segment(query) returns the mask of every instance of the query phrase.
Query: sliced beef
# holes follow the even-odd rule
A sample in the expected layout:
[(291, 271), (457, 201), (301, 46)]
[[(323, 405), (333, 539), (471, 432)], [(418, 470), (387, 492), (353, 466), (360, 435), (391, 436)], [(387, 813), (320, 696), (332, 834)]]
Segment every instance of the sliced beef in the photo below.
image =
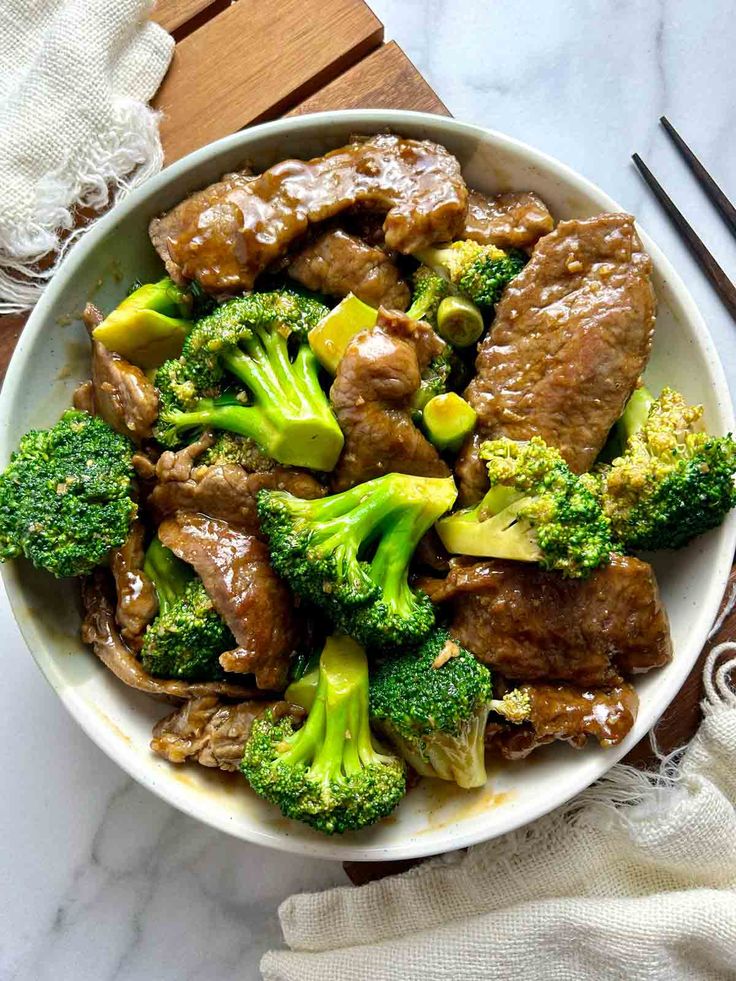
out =
[(468, 207), (463, 237), (484, 244), (490, 244), (503, 249), (515, 248), (531, 249), (542, 236), (551, 232), (554, 226), (553, 218), (544, 202), (534, 192), (507, 192), (488, 197), (477, 191), (469, 190)]
[(477, 440), (504, 436), (522, 441), (536, 435), (559, 448), (574, 472), (584, 472), (592, 465), (648, 361), (654, 327), (655, 299), (650, 279), (651, 261), (639, 242), (631, 215), (606, 214), (587, 219), (563, 222), (537, 243), (529, 263), (504, 291), (491, 332), (481, 344), (476, 363), (477, 374), (464, 394), (478, 414), (477, 437), (465, 446), (458, 467), (463, 502), (476, 501), (484, 486), (482, 469), (477, 464)]
[(159, 540), (180, 558), (194, 567), (217, 611), (231, 629), (239, 647), (220, 656), (220, 663), (225, 671), (240, 673), (254, 673), (259, 688), (278, 690), (285, 686), (290, 658), (297, 646), (301, 627), (290, 592), (271, 567), (267, 546), (256, 537), (233, 528), (224, 521), (193, 512), (179, 511), (158, 527)]
[(285, 702), (261, 701), (248, 701), (237, 703), (226, 703), (213, 696), (190, 699), (183, 706), (159, 721), (153, 729), (151, 750), (173, 763), (182, 763), (191, 759), (205, 766), (233, 772), (238, 770), (253, 722), (268, 709), (272, 709), (277, 720), (287, 714), (293, 714), (295, 718), (302, 718), (303, 711)]
[(129, 647), (137, 651), (142, 645), (142, 636), (147, 626), (154, 618), (158, 610), (158, 602), (155, 587), (143, 570), (145, 553), (144, 544), (145, 530), (142, 523), (136, 520), (131, 527), (125, 542), (111, 553), (110, 566), (116, 589), (117, 601), (115, 615), (123, 639)]
[[(75, 392), (75, 405), (84, 406), (89, 412), (92, 405), (94, 414), (101, 416), (111, 427), (138, 443), (152, 436), (159, 409), (158, 396), (155, 387), (140, 369), (92, 339), (92, 390), (83, 385)], [(83, 314), (83, 320), (90, 333), (103, 319), (99, 309), (88, 303)]]
[(345, 444), (333, 476), (333, 490), (342, 491), (366, 480), (391, 472), (440, 477), (448, 476), (449, 470), (436, 450), (413, 423), (411, 411), (412, 398), (420, 386), (422, 373), (432, 359), (442, 352), (444, 344), (427, 324), (413, 320), (402, 314), (380, 309), (376, 327), (362, 332), (353, 338), (340, 362), (330, 395), (334, 410), (345, 437)]
[(339, 297), (352, 293), (364, 302), (374, 307), (385, 306), (392, 309), (405, 310), (409, 304), (410, 294), (409, 288), (400, 276), (399, 270), (386, 252), (340, 229), (326, 231), (302, 249), (291, 262), (288, 268), (289, 275), (308, 289)]
[(257, 494), (262, 489), (284, 490), (308, 500), (324, 495), (324, 488), (309, 474), (301, 470), (278, 467), (260, 473), (248, 473), (238, 464), (225, 463), (208, 466), (196, 466), (196, 460), (212, 443), (211, 437), (206, 434), (197, 443), (176, 452), (165, 451), (156, 464), (156, 484), (148, 498), (147, 506), (156, 524), (180, 510), (195, 511), (220, 519), (249, 534), (260, 535), (257, 511)]
[(520, 681), (557, 680), (585, 687), (618, 685), (622, 677), (666, 665), (673, 655), (668, 623), (652, 568), (637, 558), (614, 556), (609, 566), (597, 569), (585, 580), (568, 579), (533, 565), (510, 561), (454, 559), (446, 580), (422, 580), (419, 584), (434, 602), (453, 601), (451, 634), (481, 660), (508, 678)]
[(203, 696), (218, 696), (242, 700), (260, 697), (260, 693), (257, 688), (225, 681), (211, 682), (191, 682), (180, 680), (155, 678), (146, 673), (139, 662), (122, 640), (115, 620), (114, 603), (109, 575), (103, 570), (98, 570), (82, 582), (82, 598), (84, 613), (81, 632), (83, 642), (92, 646), (95, 654), (120, 681), (134, 689), (169, 700), (183, 700)]
[(361, 202), (385, 214), (384, 228), (387, 247), (406, 253), (456, 236), (463, 228), (467, 203), (467, 192), (458, 161), (442, 147), (428, 141), (414, 141), (391, 135), (381, 135), (343, 147), (310, 161), (284, 160), (252, 180), (231, 178), (190, 197), (150, 225), (150, 235), (171, 276), (179, 281), (195, 279), (210, 293), (235, 292), (251, 288), (258, 274), (280, 257), (314, 223), (324, 221)]
[(584, 746), (589, 736), (596, 738), (603, 747), (608, 748), (621, 742), (631, 729), (636, 719), (638, 708), (638, 696), (631, 684), (622, 684), (613, 688), (584, 690), (568, 685), (533, 684), (523, 686), (531, 700), (531, 714), (528, 724), (518, 725), (490, 722), (486, 736), (487, 746), (509, 760), (525, 758), (536, 748), (556, 740), (564, 740), (577, 749)]
[(79, 385), (75, 390), (72, 397), (72, 403), (74, 408), (80, 411), (84, 411), (91, 415), (96, 415), (97, 413), (94, 395), (94, 387), (91, 380), (87, 380)]

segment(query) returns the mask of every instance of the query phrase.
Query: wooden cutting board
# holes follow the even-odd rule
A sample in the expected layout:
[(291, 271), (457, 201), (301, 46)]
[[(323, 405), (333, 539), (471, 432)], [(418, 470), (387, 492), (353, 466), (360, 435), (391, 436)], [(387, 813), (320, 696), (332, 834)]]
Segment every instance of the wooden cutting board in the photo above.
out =
[[(361, 0), (174, 0), (159, 0), (153, 18), (173, 34), (177, 42), (172, 64), (153, 104), (163, 112), (161, 135), (167, 164), (207, 143), (252, 124), (285, 115), (357, 107), (411, 109), (448, 115), (449, 111), (395, 42), (383, 43), (383, 25)], [(666, 752), (688, 741), (700, 722), (702, 661), (713, 644), (736, 638), (736, 614), (728, 617), (656, 728), (658, 744)], [(0, 380), (4, 375), (26, 316), (0, 317)], [(400, 870), (407, 863), (347, 864), (345, 869), (356, 883)], [(655, 765), (656, 760), (646, 737), (625, 759), (639, 766)], [(736, 573), (732, 572), (730, 586), (736, 586)]]

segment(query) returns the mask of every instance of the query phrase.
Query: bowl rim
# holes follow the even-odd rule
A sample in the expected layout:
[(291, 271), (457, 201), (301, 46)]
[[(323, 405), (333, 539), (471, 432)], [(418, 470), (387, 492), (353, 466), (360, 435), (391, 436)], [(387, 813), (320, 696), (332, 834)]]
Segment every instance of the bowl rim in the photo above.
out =
[[(25, 643), (41, 671), (71, 715), (93, 741), (131, 777), (186, 814), (242, 840), (311, 857), (358, 861), (373, 861), (425, 857), (499, 837), (532, 822), (571, 799), (603, 775), (628, 752), (643, 734), (650, 730), (680, 690), (707, 639), (725, 589), (736, 544), (736, 517), (732, 516), (719, 528), (716, 559), (699, 615), (698, 626), (670, 669), (669, 687), (654, 701), (656, 708), (640, 712), (636, 726), (622, 744), (599, 755), (595, 766), (580, 765), (580, 779), (571, 783), (566, 794), (525, 805), (519, 814), (514, 807), (489, 835), (481, 828), (464, 832), (448, 827), (443, 850), (412, 835), (400, 843), (385, 846), (344, 844), (332, 838), (305, 840), (275, 829), (235, 828), (229, 823), (227, 813), (212, 815), (196, 804), (199, 795), (182, 787), (159, 786), (153, 770), (141, 770), (132, 752), (126, 752), (125, 740), (90, 711), (72, 686), (56, 685), (52, 665), (53, 651), (37, 649), (33, 625), (15, 612), (20, 591), (10, 563), (0, 567), (10, 607)], [(438, 115), (407, 110), (353, 109), (288, 117), (250, 127), (209, 144), (176, 161), (131, 192), (97, 222), (73, 248), (31, 314), (13, 354), (0, 395), (0, 419), (8, 420), (19, 390), (32, 338), (39, 334), (56, 299), (112, 227), (147, 199), (200, 164), (243, 145), (244, 154), (253, 138), (277, 138), (283, 134), (315, 133), (324, 124), (339, 122), (361, 129), (401, 131), (403, 125), (436, 127), (504, 146), (524, 156), (529, 164), (561, 180), (563, 184), (576, 186), (607, 211), (627, 211), (593, 182), (551, 156), (499, 131)], [(707, 361), (712, 382), (729, 430), (735, 430), (733, 406), (724, 369), (699, 309), (680, 276), (654, 241), (636, 224), (643, 244), (684, 310), (689, 332)], [(0, 425), (0, 460), (7, 460), (12, 447), (8, 445), (8, 425)]]

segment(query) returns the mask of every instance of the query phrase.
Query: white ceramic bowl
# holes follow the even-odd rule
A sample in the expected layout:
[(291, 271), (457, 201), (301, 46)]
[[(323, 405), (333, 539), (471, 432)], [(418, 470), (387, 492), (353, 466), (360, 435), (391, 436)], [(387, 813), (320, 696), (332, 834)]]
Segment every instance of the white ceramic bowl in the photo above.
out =
[[(73, 582), (58, 582), (17, 561), (2, 568), (12, 608), (25, 640), (42, 671), (78, 723), (104, 751), (138, 781), (186, 813), (245, 840), (301, 854), (353, 860), (399, 859), (443, 852), (491, 838), (518, 827), (555, 808), (602, 775), (648, 731), (678, 691), (703, 646), (724, 589), (736, 543), (736, 514), (719, 529), (697, 540), (685, 550), (656, 557), (655, 564), (671, 623), (675, 655), (672, 664), (641, 678), (637, 685), (641, 702), (639, 719), (626, 741), (608, 752), (594, 746), (577, 753), (564, 746), (548, 748), (526, 762), (492, 770), (485, 788), (466, 793), (432, 780), (412, 791), (390, 819), (363, 832), (328, 839), (286, 819), (251, 793), (243, 779), (193, 765), (174, 766), (149, 752), (151, 725), (170, 709), (118, 682), (79, 641), (78, 586)], [(458, 156), (469, 184), (483, 191), (535, 189), (558, 218), (580, 217), (621, 208), (598, 188), (558, 162), (506, 136), (449, 119), (419, 113), (366, 110), (318, 114), (256, 126), (197, 151), (153, 178), (104, 218), (73, 251), (32, 314), (15, 353), (0, 398), (0, 462), (3, 466), (22, 434), (31, 427), (51, 425), (69, 403), (75, 385), (88, 375), (88, 342), (78, 316), (89, 298), (106, 310), (118, 303), (132, 279), (157, 279), (162, 269), (146, 235), (150, 218), (245, 161), (260, 169), (289, 156), (309, 157), (345, 143), (351, 133), (390, 129), (408, 136), (437, 140)], [(658, 306), (657, 334), (647, 377), (655, 388), (669, 382), (692, 401), (706, 404), (705, 423), (717, 434), (734, 429), (733, 411), (724, 374), (712, 340), (685, 286), (657, 247), (642, 234), (653, 260)]]

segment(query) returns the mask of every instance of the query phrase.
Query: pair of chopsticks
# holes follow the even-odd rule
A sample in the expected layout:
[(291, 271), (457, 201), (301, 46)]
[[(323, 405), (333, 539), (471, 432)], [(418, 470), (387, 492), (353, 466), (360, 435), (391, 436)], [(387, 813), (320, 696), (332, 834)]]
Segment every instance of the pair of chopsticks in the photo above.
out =
[[(651, 189), (732, 316), (736, 319), (736, 288), (713, 256), (638, 154), (634, 152), (632, 159), (644, 180)], [(736, 237), (736, 209), (718, 185), (666, 117), (662, 116), (660, 122), (698, 182), (732, 232)]]

